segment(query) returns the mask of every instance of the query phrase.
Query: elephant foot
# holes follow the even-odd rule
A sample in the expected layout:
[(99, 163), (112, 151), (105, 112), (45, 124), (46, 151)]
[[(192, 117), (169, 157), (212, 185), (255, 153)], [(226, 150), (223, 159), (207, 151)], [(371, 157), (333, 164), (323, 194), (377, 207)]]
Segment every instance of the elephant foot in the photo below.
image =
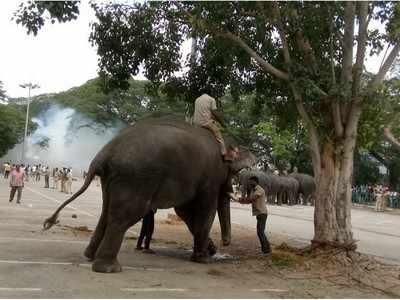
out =
[(191, 261), (195, 262), (200, 263), (206, 264), (211, 262), (211, 258), (207, 255), (200, 253), (196, 253), (194, 251), (191, 257)]
[(208, 246), (208, 253), (210, 256), (214, 256), (217, 252), (217, 248), (211, 239)]
[(116, 259), (111, 261), (102, 259), (96, 259), (92, 265), (92, 269), (94, 272), (105, 273), (117, 273), (122, 271), (121, 265), (119, 263)]
[(89, 260), (87, 261), (93, 261), (95, 257), (95, 252), (97, 251), (93, 250), (89, 245), (85, 250), (84, 252), (84, 256)]

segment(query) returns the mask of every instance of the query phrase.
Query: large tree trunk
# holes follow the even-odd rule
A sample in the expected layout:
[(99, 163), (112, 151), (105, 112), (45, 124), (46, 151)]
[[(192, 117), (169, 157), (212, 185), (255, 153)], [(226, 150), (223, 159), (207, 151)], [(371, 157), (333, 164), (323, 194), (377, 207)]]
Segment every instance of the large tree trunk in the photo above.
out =
[(322, 147), (320, 170), (320, 176), (317, 182), (316, 196), (314, 216), (315, 228), (315, 233), (313, 243), (321, 245), (342, 246), (354, 249), (356, 246), (353, 238), (351, 222), (351, 207), (353, 167), (358, 123), (361, 111), (360, 102), (356, 100), (353, 103), (347, 120), (343, 138), (339, 139), (332, 139), (328, 138)]
[(335, 155), (338, 147), (334, 147), (333, 142), (327, 142), (323, 147), (321, 159), (321, 175), (317, 182), (314, 217), (315, 230), (313, 243), (321, 245), (327, 245), (336, 246), (340, 245), (347, 246), (354, 243), (351, 225), (351, 193), (353, 162), (354, 149), (351, 153), (346, 153), (349, 155), (346, 159), (344, 155)]

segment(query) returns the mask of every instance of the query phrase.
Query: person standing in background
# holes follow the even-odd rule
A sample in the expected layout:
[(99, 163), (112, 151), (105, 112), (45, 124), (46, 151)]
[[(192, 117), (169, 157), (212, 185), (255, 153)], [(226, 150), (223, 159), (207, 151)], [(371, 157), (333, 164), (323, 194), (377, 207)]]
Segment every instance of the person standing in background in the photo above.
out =
[(67, 168), (66, 179), (66, 193), (68, 194), (72, 194), (72, 170), (70, 167), (68, 170)]
[(10, 177), (10, 189), (11, 187), (9, 203), (10, 202), (12, 202), (14, 198), (15, 194), (16, 190), (17, 192), (17, 203), (20, 204), (22, 195), (22, 190), (24, 186), (24, 182), (25, 172), (21, 169), (20, 165), (16, 165), (16, 168), (11, 172)]
[(44, 188), (49, 188), (49, 184), (50, 172), (48, 165), (45, 169), (44, 173), (45, 179), (45, 184)]

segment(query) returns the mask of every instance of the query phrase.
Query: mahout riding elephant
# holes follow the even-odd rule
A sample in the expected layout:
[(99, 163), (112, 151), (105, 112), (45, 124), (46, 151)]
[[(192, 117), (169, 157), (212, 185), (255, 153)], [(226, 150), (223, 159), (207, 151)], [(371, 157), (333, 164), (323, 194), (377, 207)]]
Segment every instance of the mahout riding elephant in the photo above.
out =
[[(208, 262), (211, 255), (216, 254), (216, 248), (209, 235), (217, 210), (221, 227), (222, 240), (225, 245), (230, 243), (231, 228), (230, 213), (230, 199), (226, 192), (231, 192), (231, 177), (243, 168), (253, 166), (256, 162), (254, 154), (240, 146), (238, 156), (231, 164), (222, 161), (218, 143), (211, 132), (206, 129), (191, 125), (182, 121), (161, 118), (141, 121), (122, 131), (100, 150), (91, 163), (83, 186), (70, 198), (61, 205), (52, 216), (45, 221), (44, 228), (48, 229), (56, 222), (59, 212), (86, 190), (95, 176), (100, 176), (103, 201), (101, 215), (94, 233), (84, 253), (86, 257), (93, 261), (92, 269), (97, 272), (121, 272), (121, 267), (117, 258), (124, 235), (128, 229), (140, 220), (152, 209), (165, 209), (174, 207), (177, 214), (187, 225), (194, 238), (194, 246), (191, 260), (198, 262)], [(226, 139), (227, 147), (234, 147), (233, 141)]]
[(303, 203), (304, 204), (310, 203), (312, 206), (313, 202), (313, 199), (316, 187), (315, 181), (313, 177), (307, 174), (301, 173), (291, 173), (293, 174), (288, 175), (296, 179), (299, 183), (299, 194), (301, 194)]

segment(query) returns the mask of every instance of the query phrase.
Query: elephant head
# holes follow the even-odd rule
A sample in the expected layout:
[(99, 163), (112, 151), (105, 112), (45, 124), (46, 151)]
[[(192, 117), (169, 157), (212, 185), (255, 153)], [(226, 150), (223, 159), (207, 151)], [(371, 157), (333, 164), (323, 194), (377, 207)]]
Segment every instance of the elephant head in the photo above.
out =
[(238, 149), (238, 154), (235, 160), (231, 163), (229, 167), (230, 169), (227, 182), (223, 187), (220, 193), (220, 197), (218, 203), (218, 215), (220, 224), (222, 241), (224, 246), (230, 245), (231, 239), (231, 227), (230, 204), (230, 200), (229, 193), (233, 192), (232, 183), (232, 176), (240, 171), (240, 170), (253, 167), (257, 161), (255, 156), (245, 147), (239, 146)]

